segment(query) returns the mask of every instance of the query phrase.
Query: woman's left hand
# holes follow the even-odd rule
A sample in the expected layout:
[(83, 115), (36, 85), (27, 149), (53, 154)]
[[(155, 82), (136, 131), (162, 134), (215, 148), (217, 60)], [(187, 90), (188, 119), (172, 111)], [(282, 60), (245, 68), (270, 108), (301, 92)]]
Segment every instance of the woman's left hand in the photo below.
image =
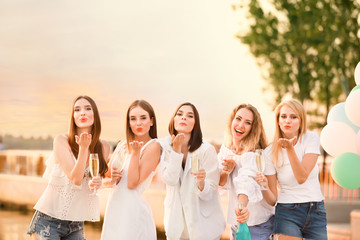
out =
[(90, 189), (92, 190), (96, 189), (96, 190), (101, 188), (102, 184), (102, 178), (99, 176), (93, 178), (89, 181), (89, 185), (88, 183)]

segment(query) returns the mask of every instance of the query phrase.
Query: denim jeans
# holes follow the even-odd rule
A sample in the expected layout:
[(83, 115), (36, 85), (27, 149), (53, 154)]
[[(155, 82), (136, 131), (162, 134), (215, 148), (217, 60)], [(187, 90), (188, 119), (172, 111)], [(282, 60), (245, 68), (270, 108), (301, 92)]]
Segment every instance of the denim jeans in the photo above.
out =
[(280, 234), (299, 237), (307, 239), (327, 240), (327, 226), (326, 213), (323, 200), (322, 202), (290, 203), (278, 203), (276, 206), (275, 213), (274, 234)]
[(80, 221), (69, 221), (57, 219), (40, 212), (36, 211), (31, 222), (29, 230), (28, 229), (27, 234), (31, 235), (32, 234), (36, 234), (38, 240), (69, 240), (85, 240), (84, 231), (84, 222)]
[[(272, 235), (273, 229), (274, 220), (274, 216), (273, 216), (265, 222), (264, 223), (252, 226), (249, 226), (251, 237), (252, 240), (269, 240), (271, 235)], [(237, 225), (232, 225), (231, 228), (231, 235), (230, 239), (233, 240), (235, 239), (235, 234), (237, 230)]]

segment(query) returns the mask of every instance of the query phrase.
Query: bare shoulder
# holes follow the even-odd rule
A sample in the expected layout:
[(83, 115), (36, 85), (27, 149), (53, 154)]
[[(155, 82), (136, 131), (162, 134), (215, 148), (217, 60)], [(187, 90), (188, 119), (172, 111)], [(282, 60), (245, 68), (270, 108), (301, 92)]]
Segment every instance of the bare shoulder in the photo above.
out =
[(66, 147), (68, 148), (69, 146), (68, 139), (66, 135), (58, 135), (54, 138), (53, 145), (54, 149), (57, 148), (62, 148)]
[(156, 153), (160, 154), (161, 150), (161, 146), (159, 142), (158, 141), (154, 141), (150, 143), (149, 143), (147, 147), (144, 150), (144, 152), (158, 154)]

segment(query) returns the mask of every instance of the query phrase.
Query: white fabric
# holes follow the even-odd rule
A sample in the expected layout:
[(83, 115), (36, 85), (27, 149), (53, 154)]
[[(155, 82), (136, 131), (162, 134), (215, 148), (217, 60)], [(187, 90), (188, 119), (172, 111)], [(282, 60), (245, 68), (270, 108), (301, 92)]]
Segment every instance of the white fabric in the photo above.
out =
[[(271, 153), (272, 149), (272, 144), (266, 148), (265, 153), (266, 162), (265, 175), (270, 175), (277, 174), (278, 181), (281, 188), (279, 193), (277, 202), (282, 203), (299, 203), (315, 201), (322, 201), (324, 198), (321, 192), (319, 180), (318, 176), (319, 174), (319, 168), (317, 164), (316, 164), (306, 180), (303, 184), (299, 184), (296, 179), (294, 175), (287, 155), (285, 150), (283, 148), (284, 164), (281, 168), (276, 169), (272, 161)], [(300, 138), (294, 147), (297, 156), (301, 163), (305, 154), (312, 153), (320, 155), (320, 143), (319, 138), (317, 134), (313, 132), (308, 132), (303, 135), (301, 142), (300, 143)], [(281, 155), (279, 152), (279, 159), (281, 159)]]
[[(147, 202), (142, 197), (142, 195), (151, 182), (151, 180), (155, 174), (155, 171), (150, 174), (147, 179), (143, 182), (135, 189), (128, 189), (128, 169), (130, 161), (130, 155), (127, 154), (126, 161), (121, 180), (110, 192), (105, 213), (101, 239), (106, 240), (113, 240), (124, 239), (138, 240), (143, 239), (156, 240), (156, 229), (151, 209)], [(140, 152), (140, 156), (141, 156), (146, 147), (152, 142), (158, 139), (152, 139), (143, 146)], [(121, 146), (126, 142), (121, 144), (116, 147), (125, 150), (127, 149)]]
[(227, 155), (235, 155), (235, 160), (237, 164), (232, 173), (228, 176), (228, 180), (225, 186), (219, 188), (229, 190), (228, 195), (229, 200), (228, 207), (228, 212), (227, 223), (232, 225), (236, 223), (236, 219), (235, 208), (237, 207), (238, 201), (237, 195), (241, 193), (248, 196), (249, 200), (247, 207), (249, 210), (250, 214), (248, 222), (247, 221), (248, 226), (254, 226), (266, 222), (274, 213), (275, 209), (267, 203), (265, 199), (263, 199), (260, 187), (254, 179), (258, 170), (257, 171), (255, 156), (254, 152), (249, 152), (239, 155), (234, 154), (230, 149), (223, 145), (222, 145), (218, 154), (219, 168), (223, 169), (222, 163)]
[[(92, 179), (89, 175), (89, 170), (87, 167), (82, 184), (78, 186), (72, 183), (61, 168), (59, 164), (55, 163), (54, 156), (52, 153), (47, 161), (47, 162), (52, 169), (48, 185), (44, 192), (34, 207), (36, 210), (58, 219), (72, 221), (99, 221), (100, 217), (99, 200), (97, 195), (89, 195), (92, 193), (88, 186), (88, 182)], [(76, 162), (74, 155), (73, 157), (74, 161)], [(49, 176), (47, 173), (45, 177)]]
[[(184, 169), (182, 167), (183, 154), (179, 154), (172, 150), (170, 137), (159, 140), (164, 150), (160, 166), (161, 179), (166, 183), (166, 196), (164, 204), (164, 224), (167, 238), (171, 240), (178, 240), (186, 229), (190, 239), (195, 240), (211, 240), (220, 238), (226, 226), (222, 210), (218, 193), (218, 189), (219, 175), (216, 152), (213, 146), (205, 142), (194, 152), (187, 155), (186, 161)], [(206, 172), (205, 186), (202, 192), (196, 187), (196, 179), (191, 173), (191, 154), (198, 154), (200, 158), (201, 166)]]

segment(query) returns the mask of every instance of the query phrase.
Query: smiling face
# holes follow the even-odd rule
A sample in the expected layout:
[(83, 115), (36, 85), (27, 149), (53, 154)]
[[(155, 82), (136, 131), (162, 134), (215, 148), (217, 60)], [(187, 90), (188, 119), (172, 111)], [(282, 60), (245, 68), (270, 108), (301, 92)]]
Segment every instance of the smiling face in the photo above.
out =
[(150, 118), (149, 113), (139, 106), (136, 107), (130, 110), (129, 115), (129, 124), (132, 132), (134, 133), (135, 137), (141, 137), (145, 136), (145, 137), (149, 136), (149, 132), (150, 128), (153, 124), (153, 120)]
[(191, 134), (191, 133), (194, 128), (195, 123), (195, 119), (194, 112), (191, 106), (187, 105), (184, 105), (178, 109), (174, 118), (174, 127), (175, 129), (178, 133)]
[(94, 123), (94, 112), (91, 105), (89, 101), (83, 98), (81, 98), (75, 102), (74, 107), (74, 115), (73, 113), (74, 121), (75, 123), (78, 128), (89, 128), (88, 132), (90, 133), (91, 128)]
[(300, 118), (298, 113), (297, 113), (291, 108), (287, 105), (285, 105), (281, 107), (278, 121), (279, 121), (279, 125), (280, 129), (283, 133), (284, 136), (289, 139), (293, 138), (294, 136), (298, 136), (300, 125)]
[(254, 117), (252, 112), (246, 108), (242, 108), (237, 111), (233, 120), (232, 119), (231, 128), (231, 132), (233, 140), (233, 142), (238, 143), (244, 139), (250, 132), (251, 131)]

